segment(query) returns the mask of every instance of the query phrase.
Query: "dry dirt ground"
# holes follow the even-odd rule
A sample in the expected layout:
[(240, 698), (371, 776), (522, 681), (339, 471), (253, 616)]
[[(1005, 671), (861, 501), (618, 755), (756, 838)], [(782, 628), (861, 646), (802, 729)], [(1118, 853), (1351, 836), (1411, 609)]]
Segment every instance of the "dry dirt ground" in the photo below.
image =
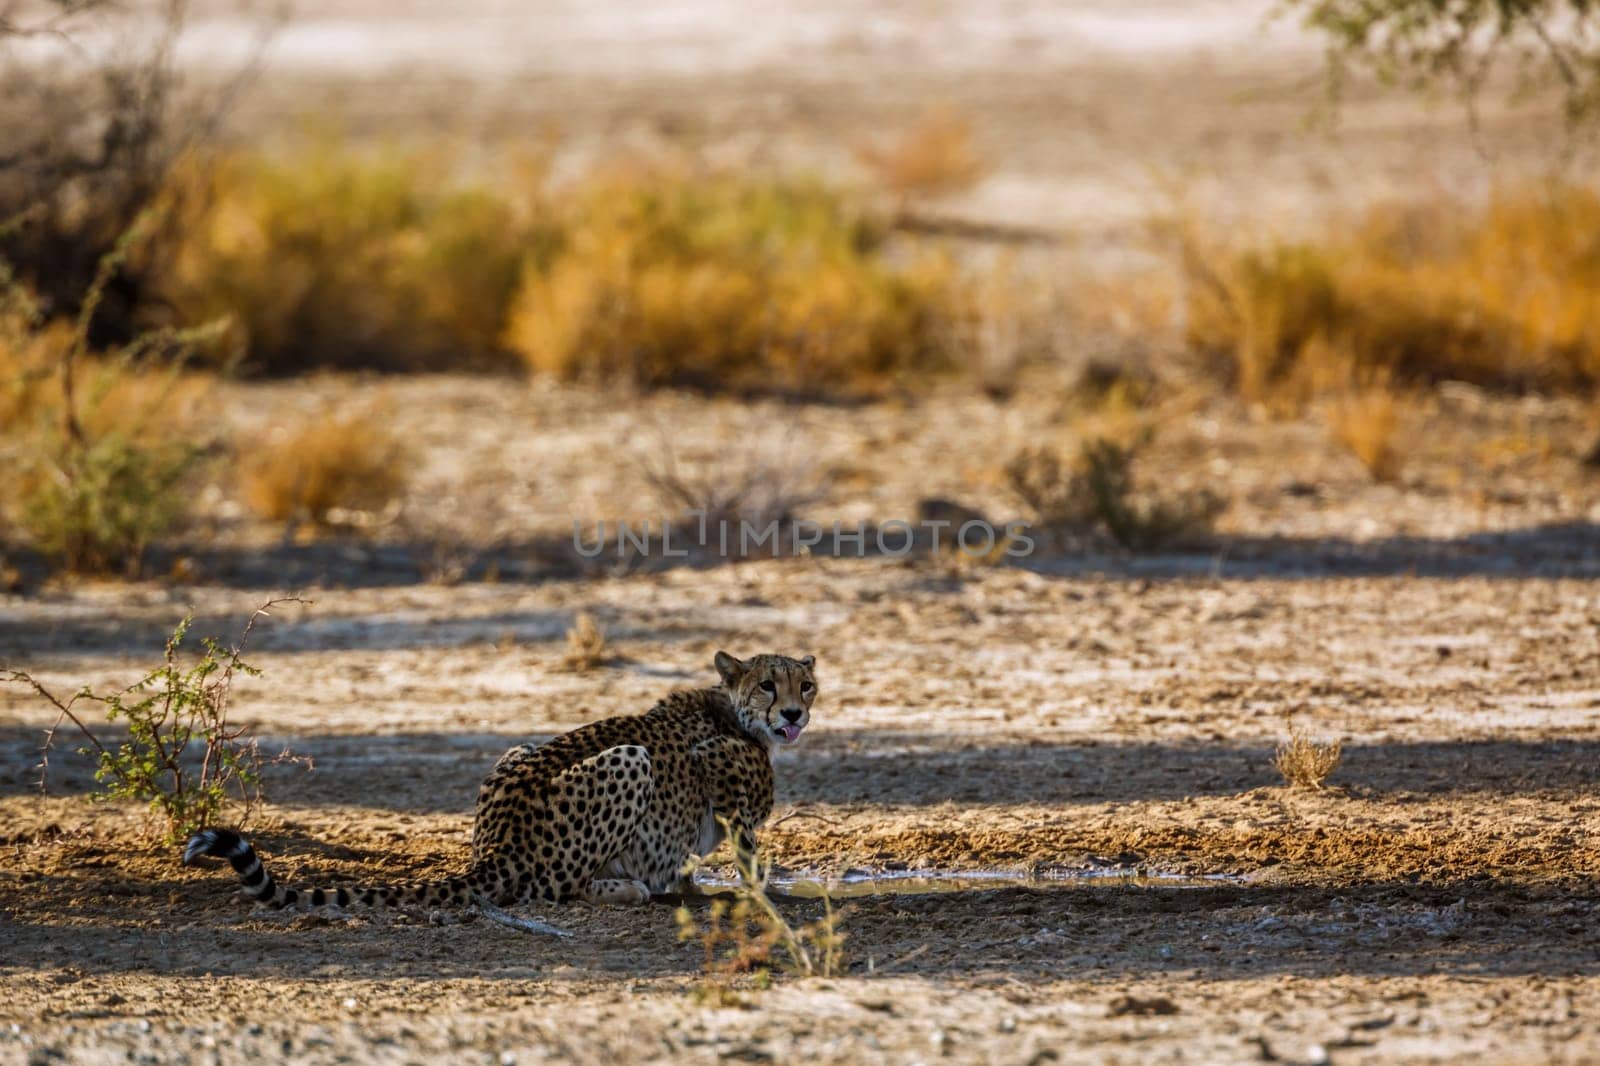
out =
[[(44, 709), (14, 687), (0, 692), (0, 1058), (376, 1061), (570, 1059), (1048, 1061), (1590, 1060), (1600, 1053), (1599, 545), (1592, 526), (1600, 488), (1578, 459), (1589, 432), (1579, 408), (1559, 402), (1490, 400), (1458, 388), (1418, 408), (1402, 483), (1374, 486), (1313, 419), (1268, 423), (1215, 399), (1168, 418), (1145, 467), (1169, 487), (1206, 482), (1234, 500), (1215, 537), (1197, 550), (1147, 557), (1043, 551), (1015, 566), (960, 565), (945, 557), (794, 558), (723, 564), (573, 561), (569, 521), (653, 513), (634, 447), (664, 422), (685, 476), (781, 439), (802, 471), (821, 473), (814, 518), (900, 515), (934, 492), (1000, 516), (1008, 505), (994, 473), (1008, 435), (1041, 438), (1070, 400), (1042, 378), (1008, 404), (949, 393), (869, 408), (791, 407), (453, 379), (384, 383), (390, 418), (422, 447), (409, 510), (433, 515), (435, 543), (418, 547), (403, 516), (365, 540), (290, 541), (244, 516), (225, 492), (207, 502), (210, 529), (167, 578), (132, 584), (44, 584), (0, 603), (0, 658), (65, 689), (129, 681), (187, 609), (202, 633), (233, 634), (255, 602), (299, 590), (317, 602), (280, 611), (259, 633), (235, 711), (269, 740), (314, 758), (314, 769), (276, 768), (254, 835), (281, 875), (294, 880), (406, 879), (462, 864), (476, 780), (506, 745), (638, 709), (672, 686), (707, 683), (716, 647), (816, 653), (823, 692), (809, 736), (778, 758), (779, 807), (764, 843), (781, 868), (827, 879), (853, 871), (1006, 871), (1031, 882), (950, 893), (861, 897), (845, 918), (849, 971), (839, 978), (735, 980), (732, 997), (707, 996), (699, 945), (679, 942), (672, 908), (562, 907), (543, 913), (575, 934), (564, 941), (422, 915), (319, 917), (252, 914), (220, 870), (182, 869), (173, 850), (142, 838), (134, 812), (88, 804), (85, 767), (59, 752), (47, 800), (32, 794)], [(223, 404), (241, 424), (270, 425), (307, 406), (369, 403), (372, 383), (328, 378), (312, 384), (229, 386)], [(1312, 734), (1346, 741), (1345, 761), (1321, 793), (1283, 789), (1269, 760), (1290, 716)], [(582, 609), (607, 628), (613, 660), (586, 674), (561, 671), (565, 632)], [(428, 583), (439, 552), (477, 544), (460, 584)], [(1067, 876), (1106, 870), (1188, 874), (1181, 884)], [(814, 918), (817, 903), (788, 902), (795, 920)]]
[[(202, 528), (156, 555), (153, 579), (131, 584), (39, 584), (0, 601), (0, 658), (64, 689), (131, 681), (187, 610), (201, 633), (233, 635), (255, 603), (296, 590), (316, 603), (283, 610), (259, 632), (235, 713), (269, 740), (314, 758), (314, 770), (274, 769), (253, 835), (281, 877), (362, 880), (414, 877), (462, 863), (475, 783), (502, 749), (708, 681), (715, 648), (816, 653), (823, 693), (809, 736), (779, 757), (779, 808), (763, 842), (781, 867), (807, 874), (1006, 871), (1029, 883), (981, 890), (858, 898), (846, 918), (848, 973), (708, 995), (698, 945), (679, 942), (672, 908), (561, 907), (544, 914), (575, 934), (564, 941), (424, 915), (253, 915), (220, 871), (183, 869), (127, 809), (90, 805), (85, 767), (58, 751), (46, 800), (33, 791), (46, 710), (14, 686), (0, 692), (0, 1061), (781, 1061), (1592, 1061), (1600, 1056), (1600, 537), (1600, 480), (1579, 461), (1595, 430), (1578, 405), (1448, 388), (1411, 408), (1400, 483), (1376, 486), (1312, 416), (1279, 423), (1212, 399), (1167, 411), (1143, 471), (1166, 489), (1217, 488), (1231, 501), (1214, 537), (1192, 550), (1155, 556), (1043, 551), (1016, 566), (972, 566), (937, 558), (581, 561), (571, 550), (572, 520), (660, 519), (667, 510), (646, 472), (790, 488), (821, 522), (914, 519), (923, 499), (949, 497), (999, 520), (1019, 514), (999, 471), (1016, 448), (1072, 434), (1080, 411), (1065, 374), (1042, 374), (1004, 404), (952, 390), (861, 408), (628, 394), (495, 380), (331, 380), (224, 387), (221, 408), (240, 440), (321, 411), (377, 404), (418, 451), (407, 507), (368, 537), (305, 541), (252, 521), (226, 486), (201, 500)], [(1500, 160), (1488, 170), (1449, 106), (1361, 95), (1334, 136), (1306, 132), (1317, 55), (1304, 41), (1256, 34), (1260, 5), (1134, 5), (937, 3), (768, 5), (660, 3), (635, 19), (603, 5), (367, 5), (351, 0), (296, 19), (241, 115), (271, 131), (330, 103), (357, 131), (537, 144), (554, 127), (575, 158), (664, 141), (731, 158), (797, 158), (849, 171), (853, 146), (945, 100), (972, 114), (993, 172), (948, 210), (972, 219), (1053, 228), (1095, 259), (1147, 254), (1136, 238), (1177, 191), (1210, 216), (1303, 220), (1326, 207), (1475, 186), (1553, 155), (1548, 125), (1491, 109), (1483, 127)], [(1321, 793), (1283, 789), (1269, 761), (1287, 720), (1346, 743), (1345, 761)], [(563, 635), (582, 610), (606, 627), (614, 660), (586, 674), (562, 672)], [(225, 5), (204, 5), (193, 60), (237, 57), (241, 33)], [(1108, 870), (1189, 874), (1185, 883), (1064, 876)]]

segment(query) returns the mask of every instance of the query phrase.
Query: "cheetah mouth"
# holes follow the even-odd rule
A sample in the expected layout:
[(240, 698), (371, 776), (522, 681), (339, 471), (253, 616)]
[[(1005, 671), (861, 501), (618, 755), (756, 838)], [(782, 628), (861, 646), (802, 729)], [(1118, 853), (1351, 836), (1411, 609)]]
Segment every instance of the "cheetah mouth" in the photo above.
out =
[(792, 744), (798, 741), (803, 727), (797, 724), (784, 724), (775, 727), (776, 735), (786, 744)]

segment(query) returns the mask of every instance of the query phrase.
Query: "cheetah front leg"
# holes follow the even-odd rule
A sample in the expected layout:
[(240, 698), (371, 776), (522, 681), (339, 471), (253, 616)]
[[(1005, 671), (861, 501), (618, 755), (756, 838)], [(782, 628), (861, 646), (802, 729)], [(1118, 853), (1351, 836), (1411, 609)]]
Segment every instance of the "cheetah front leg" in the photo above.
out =
[(712, 817), (717, 821), (720, 833), (711, 839), (711, 847), (715, 848), (718, 837), (725, 833), (731, 844), (741, 879), (748, 885), (759, 880), (756, 828), (764, 822), (771, 809), (771, 767), (766, 754), (745, 741), (720, 736), (695, 748), (696, 767), (709, 798)]
[(679, 875), (671, 882), (667, 894), (685, 898), (705, 897), (709, 898), (726, 897), (726, 891), (718, 889), (706, 891), (694, 879), (694, 872), (700, 860), (716, 851), (725, 839), (732, 839), (736, 869), (742, 882), (749, 884), (752, 871), (758, 876), (755, 837), (749, 817), (736, 804), (732, 815), (708, 807), (700, 833)]
[(742, 880), (748, 885), (754, 885), (761, 880), (756, 837), (751, 818), (741, 806), (729, 820), (729, 838), (734, 852), (736, 867)]

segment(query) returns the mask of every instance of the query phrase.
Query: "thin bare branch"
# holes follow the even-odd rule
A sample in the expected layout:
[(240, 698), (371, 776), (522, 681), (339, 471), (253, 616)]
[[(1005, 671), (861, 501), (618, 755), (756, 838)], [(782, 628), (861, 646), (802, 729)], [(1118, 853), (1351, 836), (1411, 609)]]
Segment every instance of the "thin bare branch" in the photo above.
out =
[(517, 930), (533, 934), (563, 937), (569, 937), (573, 935), (568, 931), (538, 920), (519, 917), (495, 905), (479, 894), (475, 894), (473, 900), (479, 912), (489, 919)]
[[(23, 671), (6, 668), (3, 672), (6, 681), (28, 685), (38, 695), (58, 710), (57, 726), (62, 718), (70, 720), (79, 731), (95, 748), (102, 755), (106, 753), (106, 749), (95, 735), (72, 710), (72, 706), (85, 694), (81, 691), (70, 700), (64, 702), (31, 675)], [(57, 730), (55, 725), (47, 733), (47, 743), (52, 742)]]

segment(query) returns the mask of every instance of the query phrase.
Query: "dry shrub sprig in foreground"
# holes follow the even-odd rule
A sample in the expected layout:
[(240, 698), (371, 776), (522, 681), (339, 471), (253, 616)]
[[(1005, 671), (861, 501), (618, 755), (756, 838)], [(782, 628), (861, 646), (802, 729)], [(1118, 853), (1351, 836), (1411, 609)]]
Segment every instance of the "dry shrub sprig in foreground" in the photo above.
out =
[(1297, 727), (1290, 727), (1290, 739), (1278, 745), (1272, 762), (1287, 784), (1293, 787), (1317, 790), (1322, 788), (1324, 783), (1340, 763), (1342, 756), (1342, 742), (1336, 739), (1325, 743), (1313, 741)]
[(264, 518), (287, 522), (308, 522), (326, 528), (368, 525), (400, 502), (408, 486), (412, 452), (376, 412), (310, 419), (250, 448), (243, 457), (242, 472), (244, 496), (252, 509)]
[[(704, 950), (703, 973), (723, 999), (729, 995), (726, 979), (741, 973), (756, 971), (764, 978), (775, 967), (797, 976), (836, 977), (844, 972), (845, 962), (843, 951), (846, 935), (840, 927), (848, 909), (835, 909), (831, 897), (823, 893), (824, 914), (818, 920), (795, 927), (783, 916), (767, 891), (767, 876), (754, 854), (735, 855), (738, 879), (725, 898), (712, 899), (704, 927), (689, 907), (680, 907), (676, 913), (680, 941), (698, 940)], [(733, 840), (734, 833), (724, 821), (724, 832)]]

